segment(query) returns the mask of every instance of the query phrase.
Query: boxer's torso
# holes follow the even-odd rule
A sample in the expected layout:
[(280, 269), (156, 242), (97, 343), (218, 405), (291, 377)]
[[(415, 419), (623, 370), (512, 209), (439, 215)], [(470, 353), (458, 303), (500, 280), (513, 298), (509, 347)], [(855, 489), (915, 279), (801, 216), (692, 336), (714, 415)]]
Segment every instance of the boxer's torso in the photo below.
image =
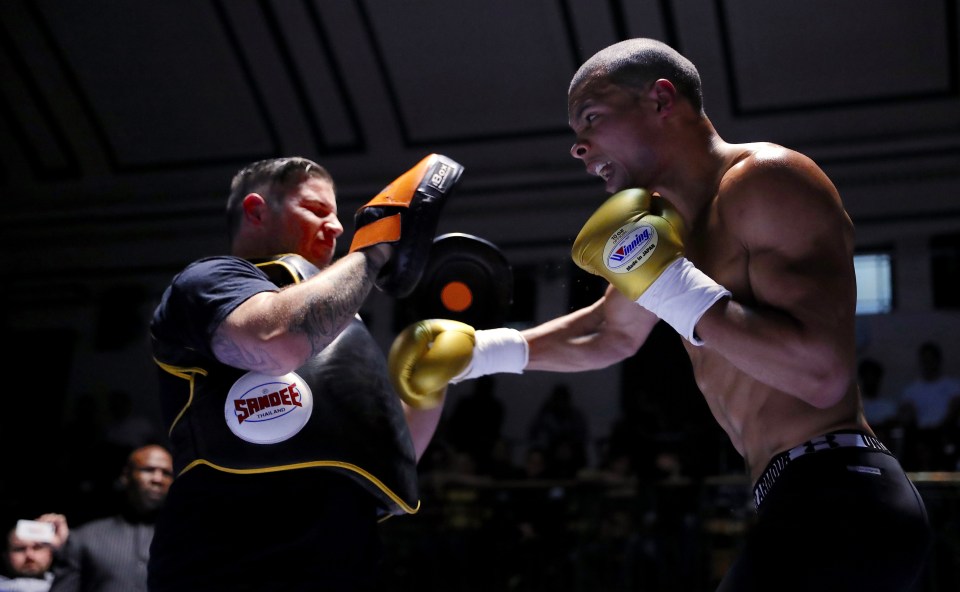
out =
[[(714, 416), (745, 460), (751, 479), (755, 481), (770, 459), (776, 454), (810, 438), (830, 431), (844, 428), (869, 430), (859, 411), (859, 396), (856, 382), (852, 381), (839, 404), (824, 409), (815, 407), (787, 393), (772, 387), (740, 370), (720, 354), (708, 347), (696, 347), (684, 342), (691, 360), (696, 380)], [(751, 275), (751, 268), (765, 253), (755, 251), (729, 218), (736, 212), (725, 211), (722, 204), (728, 187), (739, 185), (737, 175), (749, 175), (750, 159), (758, 149), (764, 149), (768, 145), (745, 145), (733, 166), (724, 171), (716, 197), (692, 225), (687, 244), (687, 257), (705, 273), (732, 292), (734, 300), (749, 307), (777, 306), (763, 301), (764, 282), (777, 280)], [(798, 224), (829, 224), (841, 236), (837, 246), (852, 244), (852, 232), (844, 215), (835, 219), (797, 220)], [(824, 298), (835, 296), (836, 306), (849, 306), (842, 296), (825, 293)], [(776, 207), (776, 194), (770, 194), (771, 207)]]

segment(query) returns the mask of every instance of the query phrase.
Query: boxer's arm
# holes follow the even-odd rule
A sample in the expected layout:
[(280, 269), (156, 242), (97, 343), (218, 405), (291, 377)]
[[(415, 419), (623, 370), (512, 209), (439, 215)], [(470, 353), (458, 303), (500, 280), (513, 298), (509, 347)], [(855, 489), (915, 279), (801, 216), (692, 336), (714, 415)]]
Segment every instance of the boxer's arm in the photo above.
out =
[[(522, 342), (524, 358), (520, 360), (511, 329), (493, 330), (506, 332), (502, 337), (489, 331), (478, 331), (473, 359), (465, 372), (456, 377), (453, 382), (497, 372), (521, 372), (527, 370), (536, 370), (558, 372), (578, 372), (604, 368), (621, 361), (636, 353), (659, 319), (652, 313), (638, 306), (617, 290), (614, 286), (609, 286), (603, 297), (589, 306), (517, 333), (516, 339)], [(492, 333), (494, 338), (487, 338)]]
[(744, 172), (728, 180), (728, 188), (722, 197), (719, 215), (727, 220), (735, 237), (746, 251), (747, 271), (752, 298), (735, 297), (716, 303), (700, 320), (695, 329), (705, 343), (739, 369), (759, 381), (818, 407), (830, 407), (844, 396), (854, 379), (855, 358), (854, 323), (856, 288), (852, 261), (853, 229), (832, 183), (812, 162), (798, 154), (784, 151), (762, 158), (752, 157)]
[(307, 281), (287, 287), (276, 292), (259, 292), (235, 308), (214, 332), (211, 347), (219, 361), (234, 367), (275, 375), (293, 371), (330, 344), (353, 319), (370, 292), (379, 271), (386, 261), (390, 251), (389, 245), (374, 245), (340, 259)]
[(644, 309), (610, 286), (603, 297), (591, 305), (521, 332), (529, 346), (529, 358), (526, 369), (560, 372), (576, 372), (603, 368), (623, 360), (636, 353), (648, 336), (658, 319), (655, 315)]
[(426, 410), (442, 404), (448, 384), (496, 373), (521, 373), (528, 369), (561, 372), (572, 372), (602, 368), (622, 360), (635, 353), (659, 319), (610, 288), (602, 299), (590, 306), (523, 332), (508, 328), (476, 330), (470, 325), (448, 319), (428, 319), (408, 325), (394, 340), (388, 356), (388, 368), (392, 383), (403, 402), (412, 408)]

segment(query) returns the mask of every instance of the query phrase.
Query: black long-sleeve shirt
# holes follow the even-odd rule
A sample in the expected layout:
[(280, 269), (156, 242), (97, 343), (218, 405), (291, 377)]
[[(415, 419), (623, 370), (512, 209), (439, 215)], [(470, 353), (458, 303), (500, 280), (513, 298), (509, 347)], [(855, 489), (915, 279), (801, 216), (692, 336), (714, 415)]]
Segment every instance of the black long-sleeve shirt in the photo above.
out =
[(71, 532), (67, 542), (58, 554), (54, 564), (54, 581), (49, 592), (147, 592), (147, 567), (150, 546), (154, 532), (154, 525), (150, 523), (133, 523), (119, 515), (90, 522)]

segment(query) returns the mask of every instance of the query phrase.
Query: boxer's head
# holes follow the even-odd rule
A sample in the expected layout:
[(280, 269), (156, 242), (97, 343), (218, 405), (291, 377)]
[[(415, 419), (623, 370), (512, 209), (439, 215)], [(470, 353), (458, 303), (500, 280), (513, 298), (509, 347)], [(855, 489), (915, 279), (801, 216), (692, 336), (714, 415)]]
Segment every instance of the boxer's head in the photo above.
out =
[(658, 79), (669, 80), (677, 90), (678, 94), (688, 100), (695, 110), (702, 113), (703, 107), (702, 90), (700, 76), (693, 63), (668, 45), (656, 40), (639, 38), (625, 40), (609, 46), (595, 54), (580, 67), (572, 79), (569, 87), (568, 98), (572, 107), (580, 95), (595, 85), (609, 85), (641, 92)]

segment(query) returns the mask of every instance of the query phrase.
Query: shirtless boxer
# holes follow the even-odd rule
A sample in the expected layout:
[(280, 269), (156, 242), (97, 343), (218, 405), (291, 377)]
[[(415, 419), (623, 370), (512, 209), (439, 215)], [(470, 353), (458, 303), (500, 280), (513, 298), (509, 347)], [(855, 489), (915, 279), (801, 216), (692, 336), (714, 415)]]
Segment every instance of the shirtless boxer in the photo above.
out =
[(728, 144), (719, 136), (703, 109), (700, 80), (695, 66), (668, 46), (654, 40), (636, 39), (614, 44), (591, 57), (572, 78), (568, 97), (569, 122), (577, 138), (570, 152), (614, 194), (590, 219), (574, 243), (574, 262), (611, 282), (604, 296), (590, 306), (521, 332), (511, 329), (476, 330), (442, 320), (427, 320), (408, 328), (393, 345), (395, 379), (403, 396), (429, 398), (441, 395), (446, 384), (497, 372), (584, 371), (606, 367), (636, 354), (659, 319), (681, 334), (699, 386), (714, 416), (745, 460), (758, 508), (757, 522), (739, 557), (722, 581), (719, 590), (905, 590), (920, 574), (930, 539), (924, 504), (897, 461), (874, 436), (862, 413), (855, 375), (853, 227), (834, 185), (809, 157), (771, 143)]

